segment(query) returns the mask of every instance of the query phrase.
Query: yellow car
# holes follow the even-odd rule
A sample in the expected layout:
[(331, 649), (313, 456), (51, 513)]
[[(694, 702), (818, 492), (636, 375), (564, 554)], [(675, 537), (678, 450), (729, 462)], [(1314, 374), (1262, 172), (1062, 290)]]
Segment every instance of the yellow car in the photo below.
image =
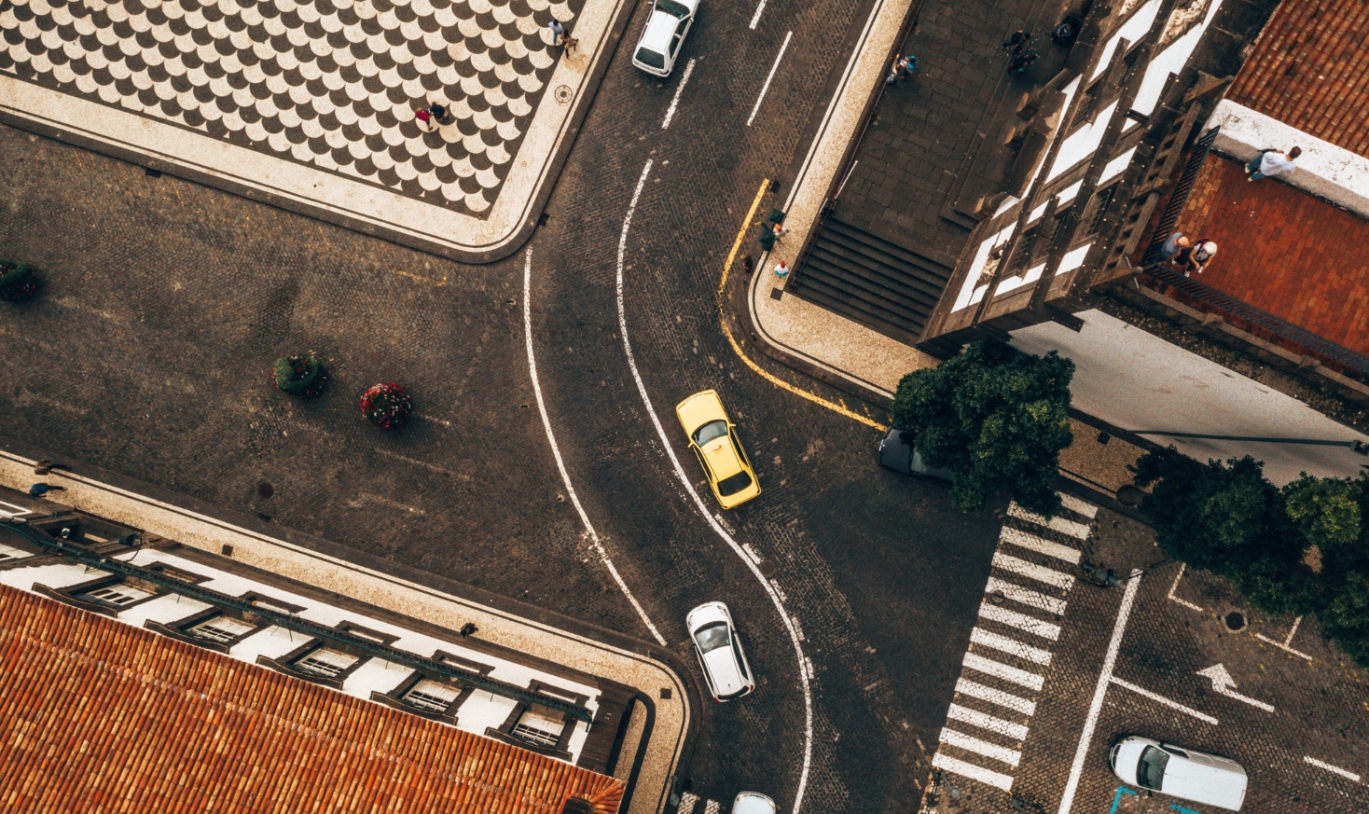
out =
[(723, 509), (731, 509), (758, 496), (761, 492), (757, 477), (743, 449), (735, 429), (716, 391), (707, 390), (692, 395), (676, 406), (677, 417), (690, 440), (690, 447), (703, 467), (713, 491)]

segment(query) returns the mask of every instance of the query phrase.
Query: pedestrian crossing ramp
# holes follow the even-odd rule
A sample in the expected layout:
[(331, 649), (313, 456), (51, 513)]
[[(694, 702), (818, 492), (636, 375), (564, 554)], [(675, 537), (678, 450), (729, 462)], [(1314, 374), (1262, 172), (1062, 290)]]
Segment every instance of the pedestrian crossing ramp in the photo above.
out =
[(962, 659), (962, 669), (932, 763), (937, 769), (1010, 792), (1054, 652), (1061, 633), (1060, 620), (1064, 615), (1082, 556), (1081, 546), (1089, 536), (1098, 507), (1068, 495), (1061, 495), (1067, 515), (1048, 519), (1011, 504), (1007, 515), (1014, 521), (1002, 527), (969, 648)]

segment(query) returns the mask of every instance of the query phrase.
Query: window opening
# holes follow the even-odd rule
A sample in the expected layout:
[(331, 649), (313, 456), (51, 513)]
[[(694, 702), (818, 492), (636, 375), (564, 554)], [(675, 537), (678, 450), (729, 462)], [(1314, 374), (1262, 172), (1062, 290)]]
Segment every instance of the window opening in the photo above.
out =
[(444, 713), (459, 696), (459, 690), (448, 685), (430, 679), (426, 679), (419, 682), (404, 695), (404, 701), (418, 708), (437, 713)]
[(189, 628), (186, 632), (198, 638), (224, 644), (229, 643), (255, 630), (256, 626), (236, 618), (224, 616), (218, 616)]
[(97, 588), (80, 595), (79, 598), (96, 602), (112, 607), (123, 607), (153, 596), (152, 592), (124, 584), (118, 584)]
[(558, 744), (565, 722), (564, 716), (554, 711), (539, 707), (530, 707), (520, 717), (512, 730), (513, 735), (527, 742), (544, 747), (553, 748)]
[(323, 647), (310, 652), (296, 661), (293, 666), (303, 671), (330, 678), (334, 678), (340, 675), (358, 661), (358, 657), (331, 648)]

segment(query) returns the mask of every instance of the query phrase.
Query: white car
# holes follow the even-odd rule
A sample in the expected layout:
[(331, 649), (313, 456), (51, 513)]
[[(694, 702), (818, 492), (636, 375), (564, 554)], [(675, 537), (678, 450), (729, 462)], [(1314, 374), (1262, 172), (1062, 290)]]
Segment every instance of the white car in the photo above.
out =
[(653, 0), (648, 20), (633, 55), (632, 62), (635, 66), (651, 74), (661, 77), (668, 77), (672, 71), (682, 44), (693, 23), (699, 0)]
[(1120, 740), (1109, 751), (1109, 764), (1114, 774), (1124, 782), (1184, 800), (1239, 812), (1248, 785), (1246, 772), (1240, 765), (1230, 759), (1182, 748), (1144, 737), (1130, 736)]
[(736, 796), (730, 814), (777, 814), (778, 808), (772, 799), (766, 795), (755, 792), (743, 791)]
[(754, 691), (755, 683), (727, 605), (721, 602), (710, 602), (695, 608), (687, 616), (686, 622), (690, 637), (694, 644), (709, 690), (715, 701), (722, 702), (742, 697)]

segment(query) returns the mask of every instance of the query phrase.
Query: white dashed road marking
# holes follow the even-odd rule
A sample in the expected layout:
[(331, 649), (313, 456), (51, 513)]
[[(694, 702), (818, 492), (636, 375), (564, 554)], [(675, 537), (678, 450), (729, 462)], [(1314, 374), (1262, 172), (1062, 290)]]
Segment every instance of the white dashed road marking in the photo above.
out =
[(1354, 782), (1358, 783), (1361, 779), (1360, 775), (1313, 758), (1309, 756), (1305, 756), (1304, 761), (1309, 764), (1341, 776)]
[(688, 62), (686, 66), (661, 126), (663, 130), (668, 128), (677, 110), (681, 95), (691, 76), (696, 62), (696, 58), (691, 58)]
[(786, 51), (792, 37), (792, 30), (786, 34), (784, 42), (773, 64), (762, 88), (747, 122), (747, 127), (751, 126), (766, 94), (777, 69)]

